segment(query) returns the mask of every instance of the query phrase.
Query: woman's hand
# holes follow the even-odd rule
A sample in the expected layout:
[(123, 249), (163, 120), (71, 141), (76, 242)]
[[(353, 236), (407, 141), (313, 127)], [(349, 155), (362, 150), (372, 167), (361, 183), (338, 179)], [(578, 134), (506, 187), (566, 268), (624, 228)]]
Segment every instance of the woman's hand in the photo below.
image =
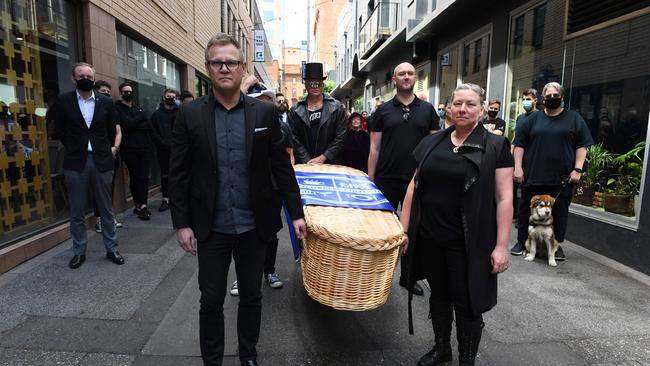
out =
[(501, 247), (497, 246), (493, 251), (491, 255), (492, 272), (490, 272), (494, 274), (501, 273), (508, 269), (509, 265), (509, 255), (507, 247)]
[(409, 244), (409, 240), (408, 235), (407, 233), (404, 233), (404, 238), (402, 244), (401, 244), (403, 247), (402, 252), (403, 250), (403, 254), (406, 254)]

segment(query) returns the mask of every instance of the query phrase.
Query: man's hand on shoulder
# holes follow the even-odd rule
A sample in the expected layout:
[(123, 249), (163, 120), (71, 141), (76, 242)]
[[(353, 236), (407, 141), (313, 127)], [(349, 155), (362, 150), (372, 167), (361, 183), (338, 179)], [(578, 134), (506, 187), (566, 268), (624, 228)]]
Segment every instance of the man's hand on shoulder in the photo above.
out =
[(184, 228), (181, 228), (176, 231), (177, 240), (182, 249), (191, 254), (196, 256), (197, 251), (196, 246), (196, 242), (197, 242), (192, 229), (188, 227)]

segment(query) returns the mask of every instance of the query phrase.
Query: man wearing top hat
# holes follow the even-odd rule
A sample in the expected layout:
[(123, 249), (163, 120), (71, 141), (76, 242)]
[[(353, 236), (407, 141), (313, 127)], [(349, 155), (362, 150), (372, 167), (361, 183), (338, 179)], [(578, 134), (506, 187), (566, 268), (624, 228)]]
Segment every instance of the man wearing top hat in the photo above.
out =
[(333, 164), (343, 164), (343, 150), (346, 132), (346, 114), (343, 106), (331, 96), (323, 93), (324, 84), (323, 67), (322, 63), (307, 63), (304, 70), (303, 77), (307, 92), (307, 96), (305, 100), (299, 102), (292, 107), (288, 115), (288, 120), (293, 132), (295, 163), (320, 164), (324, 163)]

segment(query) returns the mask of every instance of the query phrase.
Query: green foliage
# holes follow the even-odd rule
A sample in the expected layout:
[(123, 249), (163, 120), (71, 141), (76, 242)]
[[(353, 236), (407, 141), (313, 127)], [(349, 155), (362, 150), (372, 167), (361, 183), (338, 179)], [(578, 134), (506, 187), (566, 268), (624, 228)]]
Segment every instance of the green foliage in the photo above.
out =
[(615, 156), (606, 149), (600, 143), (589, 146), (585, 164), (585, 169), (582, 177), (583, 181), (586, 186), (595, 186), (602, 181), (608, 169), (612, 164)]
[(645, 140), (636, 145), (626, 153), (617, 155), (613, 158), (611, 166), (611, 178), (608, 179), (606, 186), (606, 192), (618, 195), (624, 195), (633, 196), (639, 193), (643, 164), (643, 152), (645, 148)]
[(329, 94), (334, 90), (335, 86), (335, 82), (333, 80), (329, 80), (329, 79), (324, 81), (324, 92)]
[(361, 96), (354, 99), (353, 103), (354, 111), (361, 113), (364, 109), (364, 103), (363, 96)]

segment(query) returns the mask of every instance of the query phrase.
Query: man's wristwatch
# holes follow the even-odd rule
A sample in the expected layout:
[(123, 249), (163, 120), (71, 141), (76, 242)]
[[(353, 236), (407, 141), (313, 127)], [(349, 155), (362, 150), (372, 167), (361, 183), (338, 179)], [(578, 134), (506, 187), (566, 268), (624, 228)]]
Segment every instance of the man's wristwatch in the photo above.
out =
[(580, 168), (575, 167), (574, 169), (573, 167), (573, 171), (577, 171), (576, 172), (581, 174), (581, 173), (584, 171)]

